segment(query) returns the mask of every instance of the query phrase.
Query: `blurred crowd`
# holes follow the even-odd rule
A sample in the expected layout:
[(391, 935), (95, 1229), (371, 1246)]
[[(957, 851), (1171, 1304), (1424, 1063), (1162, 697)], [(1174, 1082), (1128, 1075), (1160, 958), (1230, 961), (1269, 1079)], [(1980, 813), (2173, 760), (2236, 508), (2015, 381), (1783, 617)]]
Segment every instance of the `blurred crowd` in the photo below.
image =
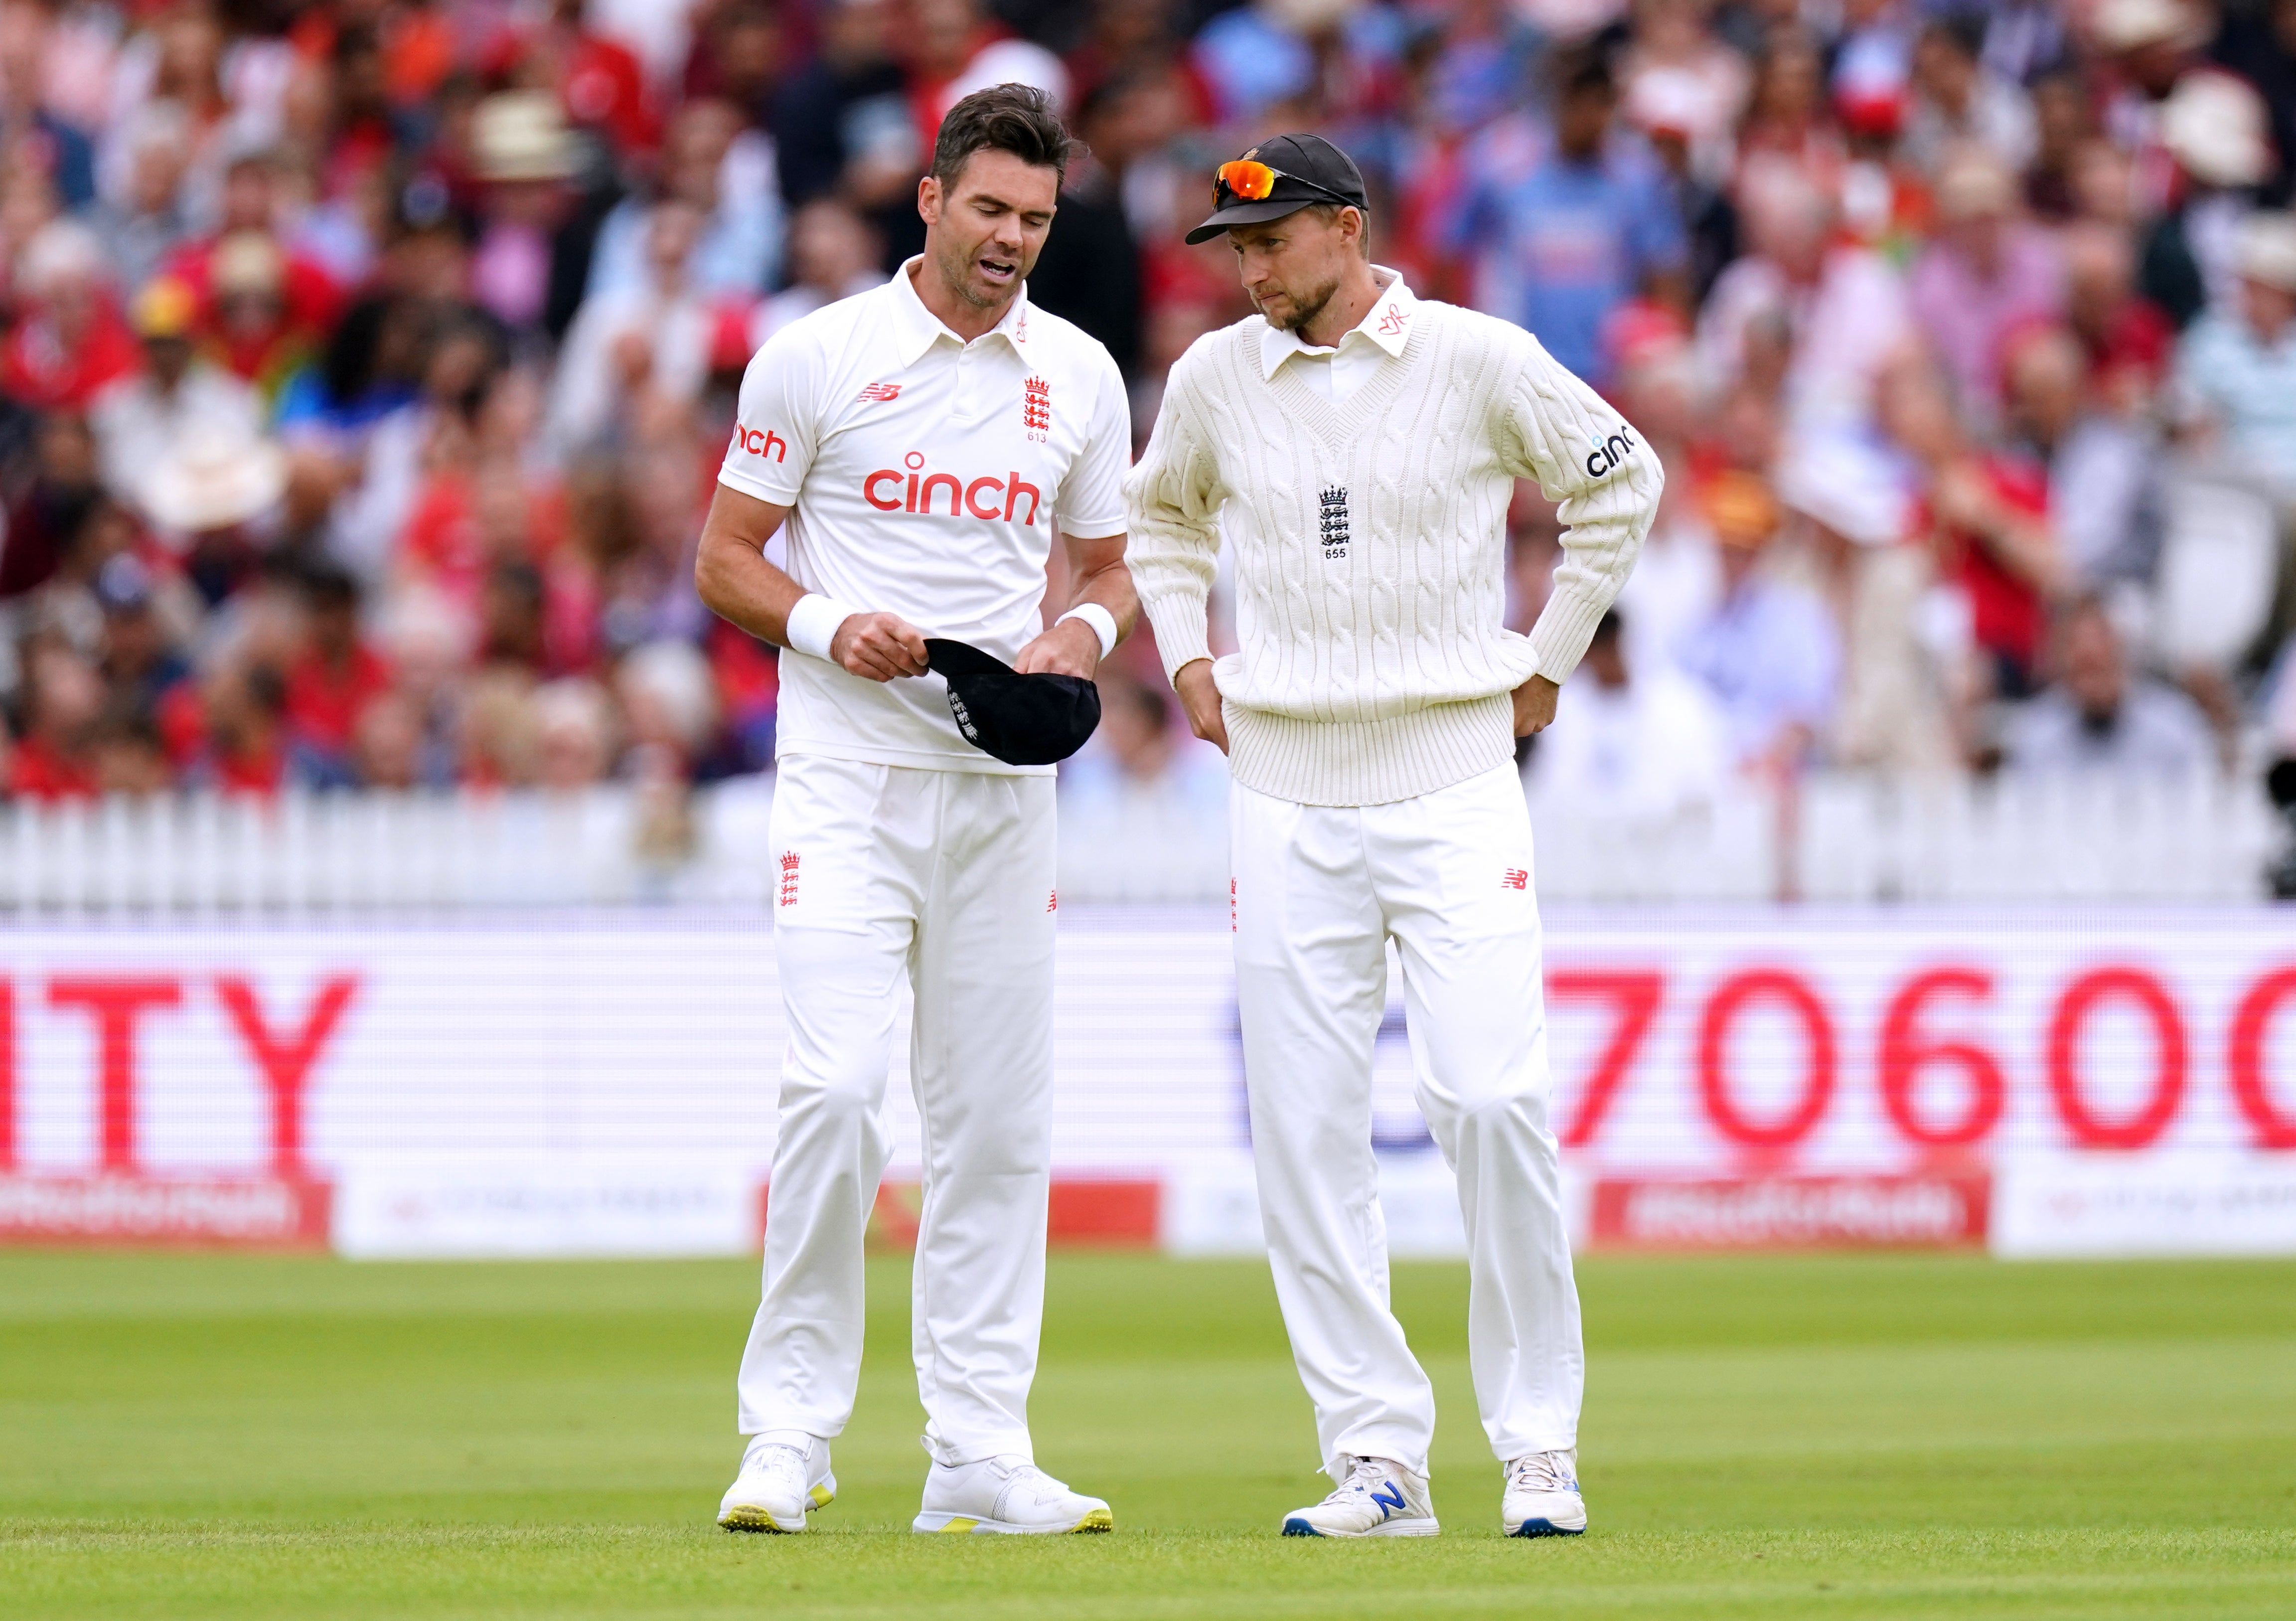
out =
[[(1317, 129), (1354, 154), (1371, 185), (1374, 255), (1417, 289), (1517, 321), (1617, 401), (1669, 467), (1666, 502), (1637, 573), (1527, 769), (1545, 790), (1651, 815), (1820, 766), (1920, 773), (2251, 770), (2296, 749), (2296, 0), (0, 0), (0, 686), (8, 793), (45, 799), (166, 790), (690, 784), (770, 765), (776, 655), (700, 609), (691, 561), (747, 358), (779, 325), (882, 280), (922, 243), (914, 192), (941, 112), (970, 89), (1015, 79), (1049, 89), (1084, 142), (1030, 295), (1104, 341), (1130, 380), (1144, 439), (1169, 362), (1198, 335), (1248, 313), (1223, 243), (1186, 248), (1217, 163), (1271, 132)], [(1108, 669), (1103, 732), (1069, 771), (1070, 791), (1216, 815), (1219, 778), (1137, 644)], [(1513, 515), (1516, 623), (1535, 618), (1556, 551), (1554, 512), (1527, 487)]]

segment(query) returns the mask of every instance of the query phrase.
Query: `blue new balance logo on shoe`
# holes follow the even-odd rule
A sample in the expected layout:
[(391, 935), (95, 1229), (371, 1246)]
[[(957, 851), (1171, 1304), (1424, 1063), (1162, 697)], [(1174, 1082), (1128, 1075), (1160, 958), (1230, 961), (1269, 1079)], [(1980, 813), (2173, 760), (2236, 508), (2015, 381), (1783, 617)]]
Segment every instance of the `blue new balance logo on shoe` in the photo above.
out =
[(1370, 1493), (1371, 1501), (1382, 1506), (1383, 1520), (1406, 1508), (1406, 1501), (1398, 1483), (1390, 1481)]

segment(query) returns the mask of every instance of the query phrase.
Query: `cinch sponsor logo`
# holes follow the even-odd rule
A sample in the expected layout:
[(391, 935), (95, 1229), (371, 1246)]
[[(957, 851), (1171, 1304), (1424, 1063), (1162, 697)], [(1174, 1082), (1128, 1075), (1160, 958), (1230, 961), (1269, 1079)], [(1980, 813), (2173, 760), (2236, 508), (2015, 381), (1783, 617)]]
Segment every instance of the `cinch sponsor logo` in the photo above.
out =
[[(905, 457), (906, 472), (884, 468), (870, 473), (864, 481), (864, 497), (877, 511), (924, 514), (938, 512), (945, 493), (947, 515), (1034, 524), (1037, 521), (1041, 492), (1014, 471), (1003, 477), (988, 475), (965, 480), (951, 473), (924, 473), (925, 455), (913, 451)], [(1023, 497), (1026, 500), (1025, 516), (1017, 511)]]
[(1633, 453), (1636, 447), (1629, 429), (1623, 428), (1597, 445), (1587, 459), (1586, 469), (1590, 477), (1600, 478), (1619, 465)]
[(771, 430), (761, 431), (744, 427), (737, 427), (734, 435), (735, 443), (744, 451), (763, 459), (769, 458), (778, 462), (785, 462), (787, 442)]

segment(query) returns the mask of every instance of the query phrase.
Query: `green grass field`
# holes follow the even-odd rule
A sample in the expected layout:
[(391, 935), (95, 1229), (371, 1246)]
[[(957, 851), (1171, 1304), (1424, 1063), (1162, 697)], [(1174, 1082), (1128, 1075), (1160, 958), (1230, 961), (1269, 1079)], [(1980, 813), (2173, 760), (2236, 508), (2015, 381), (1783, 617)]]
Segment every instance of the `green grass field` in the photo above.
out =
[(2296, 1265), (2014, 1266), (1931, 1256), (1589, 1262), (1582, 1271), (1592, 1365), (1581, 1459), (1595, 1530), (1579, 1541), (1513, 1542), (1496, 1535), (1496, 1469), (1483, 1446), (1466, 1381), (1461, 1268), (1400, 1267), (1397, 1304), (1439, 1386), (1439, 1541), (1348, 1544), (1278, 1539), (1279, 1514), (1319, 1494), (1310, 1428), (1262, 1266), (1108, 1257), (1055, 1259), (1034, 1419), (1042, 1463), (1114, 1504), (1113, 1537), (924, 1539), (906, 1533), (924, 1464), (906, 1356), (906, 1269), (873, 1263), (872, 1351), (857, 1418), (835, 1452), (843, 1495), (807, 1537), (729, 1537), (709, 1523), (735, 1458), (730, 1380), (755, 1288), (747, 1264), (359, 1266), (317, 1259), (0, 1254), (0, 1617), (1097, 1616), (2017, 1617), (2296, 1617)]

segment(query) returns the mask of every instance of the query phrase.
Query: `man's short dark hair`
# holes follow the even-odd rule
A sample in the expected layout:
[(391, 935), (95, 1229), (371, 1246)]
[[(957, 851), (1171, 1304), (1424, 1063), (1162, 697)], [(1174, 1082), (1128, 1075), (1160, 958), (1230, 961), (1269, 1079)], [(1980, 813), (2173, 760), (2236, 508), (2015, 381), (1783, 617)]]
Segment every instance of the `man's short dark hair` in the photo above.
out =
[(1583, 96), (1597, 96), (1615, 102), (1619, 95), (1617, 78), (1606, 54), (1592, 46), (1559, 53), (1554, 63), (1554, 82), (1560, 99), (1570, 100)]
[(980, 90), (961, 99), (942, 120), (935, 144), (931, 172), (945, 189), (954, 184), (972, 154), (985, 150), (1007, 152), (1030, 166), (1053, 168), (1062, 177), (1074, 144), (1048, 94), (1037, 87), (1009, 83)]

